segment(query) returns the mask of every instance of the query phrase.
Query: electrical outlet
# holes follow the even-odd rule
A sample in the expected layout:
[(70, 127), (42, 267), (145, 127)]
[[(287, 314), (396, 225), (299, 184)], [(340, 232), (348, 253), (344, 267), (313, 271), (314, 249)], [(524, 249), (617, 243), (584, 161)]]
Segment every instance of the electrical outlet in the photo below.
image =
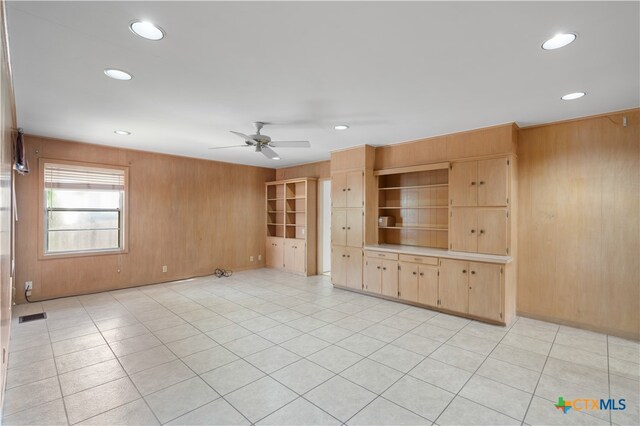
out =
[(169, 270), (168, 269), (167, 265), (163, 265), (162, 270), (163, 273), (165, 273)]
[(250, 256), (250, 262), (253, 262), (254, 260), (254, 256)]
[(258, 261), (261, 261), (262, 260), (262, 256), (260, 253), (258, 256)]
[(33, 285), (32, 281), (29, 281), (25, 282), (25, 290), (27, 291), (31, 291), (33, 287)]

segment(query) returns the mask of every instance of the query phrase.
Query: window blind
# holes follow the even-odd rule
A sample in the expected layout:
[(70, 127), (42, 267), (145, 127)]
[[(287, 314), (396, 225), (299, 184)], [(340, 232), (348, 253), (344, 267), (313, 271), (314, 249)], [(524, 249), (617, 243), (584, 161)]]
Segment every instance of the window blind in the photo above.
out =
[(85, 189), (108, 190), (124, 190), (124, 170), (92, 167), (79, 166), (62, 164), (45, 163), (44, 176), (45, 189), (55, 188), (64, 189)]

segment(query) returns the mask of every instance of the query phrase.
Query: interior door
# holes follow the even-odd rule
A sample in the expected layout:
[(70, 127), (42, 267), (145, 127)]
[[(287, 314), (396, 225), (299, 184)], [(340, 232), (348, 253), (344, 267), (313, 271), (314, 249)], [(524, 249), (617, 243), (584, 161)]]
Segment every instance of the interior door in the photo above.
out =
[(362, 171), (354, 171), (346, 173), (346, 206), (359, 208), (363, 207), (363, 180), (364, 180)]
[(363, 209), (350, 209), (346, 211), (346, 245), (352, 247), (362, 247), (363, 243)]
[(477, 225), (477, 209), (473, 208), (455, 208), (451, 210), (450, 225), (451, 229), (450, 236), (451, 240), (450, 245), (451, 250), (467, 252), (477, 252), (478, 248)]
[(336, 173), (331, 175), (331, 197), (332, 207), (336, 207), (341, 208), (348, 207), (346, 202), (347, 198), (346, 192), (347, 184), (347, 173)]
[(342, 286), (346, 286), (347, 278), (346, 279), (347, 269), (347, 261), (346, 254), (343, 247), (332, 247), (332, 261), (331, 280), (333, 284)]
[(506, 158), (498, 158), (478, 161), (478, 206), (502, 206), (507, 205), (508, 183), (508, 166)]
[(363, 286), (363, 257), (361, 248), (351, 248), (345, 248), (347, 263), (347, 286), (355, 289), (362, 290)]
[(507, 212), (507, 208), (496, 208), (494, 209), (479, 209), (477, 212), (477, 251), (481, 253), (501, 255), (508, 255), (507, 226), (508, 228)]
[(449, 182), (450, 204), (453, 206), (476, 206), (478, 191), (477, 189), (478, 161), (469, 161), (467, 162), (453, 163), (449, 175)]
[(418, 302), (430, 306), (437, 306), (438, 294), (438, 266), (420, 265), (418, 268)]
[(416, 302), (418, 301), (418, 271), (419, 267), (418, 264), (402, 262), (400, 264), (398, 288), (398, 297), (401, 299)]
[(502, 286), (502, 270), (500, 265), (471, 262), (469, 265), (470, 270), (469, 281), (469, 314), (475, 315), (479, 317), (502, 321), (502, 296), (501, 292)]
[(331, 239), (332, 245), (345, 246), (347, 245), (347, 211), (342, 209), (332, 209), (331, 220)]
[(440, 274), (438, 284), (439, 286), (438, 290), (440, 302), (440, 307), (446, 309), (457, 312), (468, 313), (468, 298), (469, 292), (468, 288), (469, 264), (468, 262), (445, 259), (441, 259)]
[(364, 290), (371, 292), (377, 293), (381, 293), (382, 267), (382, 261), (377, 259), (368, 258), (365, 260), (364, 273)]
[(381, 294), (392, 297), (398, 297), (398, 262), (393, 260), (382, 260), (381, 287)]

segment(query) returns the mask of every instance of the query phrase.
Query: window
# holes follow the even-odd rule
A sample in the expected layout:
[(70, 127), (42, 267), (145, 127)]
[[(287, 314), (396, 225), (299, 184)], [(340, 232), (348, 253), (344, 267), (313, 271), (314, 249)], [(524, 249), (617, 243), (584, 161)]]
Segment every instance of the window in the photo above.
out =
[(108, 251), (119, 251), (124, 249), (124, 233), (125, 169), (107, 168), (69, 164), (44, 163), (44, 205), (45, 209), (44, 226), (44, 254), (56, 254), (97, 252)]

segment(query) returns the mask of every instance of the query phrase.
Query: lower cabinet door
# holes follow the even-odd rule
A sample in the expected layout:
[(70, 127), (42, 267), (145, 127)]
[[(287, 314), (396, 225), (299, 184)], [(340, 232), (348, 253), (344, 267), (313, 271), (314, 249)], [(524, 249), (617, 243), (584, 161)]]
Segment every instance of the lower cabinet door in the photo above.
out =
[(284, 238), (274, 237), (268, 237), (266, 240), (266, 254), (265, 260), (266, 266), (276, 268), (283, 268), (284, 256)]
[(418, 302), (418, 276), (419, 264), (400, 262), (398, 293), (398, 298), (409, 301)]
[(346, 257), (346, 286), (358, 290), (362, 290), (363, 286), (363, 252), (361, 248), (346, 247), (345, 249)]
[(296, 262), (295, 263), (296, 251), (296, 244), (295, 240), (285, 239), (284, 248), (284, 270), (292, 272), (296, 272), (295, 268)]
[(331, 280), (334, 285), (345, 286), (347, 281), (346, 277), (347, 271), (347, 260), (345, 251), (343, 247), (332, 247), (331, 272)]
[(503, 271), (500, 265), (470, 262), (469, 267), (470, 271), (469, 280), (469, 314), (484, 318), (500, 321), (503, 321), (502, 304), (502, 295)]
[(438, 267), (434, 266), (420, 265), (418, 268), (418, 302), (430, 306), (437, 306), (438, 298)]
[(438, 284), (438, 291), (440, 302), (439, 306), (444, 309), (462, 313), (468, 313), (468, 304), (469, 291), (468, 287), (469, 279), (469, 262), (445, 259), (441, 260), (440, 273)]
[(477, 252), (482, 253), (504, 255), (508, 254), (507, 248), (508, 246), (507, 229), (508, 225), (507, 208), (498, 208), (496, 209), (480, 209), (477, 214), (478, 226), (478, 239)]
[(382, 271), (382, 261), (375, 259), (368, 258), (365, 260), (364, 273), (364, 290), (375, 293), (381, 293)]
[(293, 267), (293, 271), (299, 273), (306, 273), (306, 242), (303, 240), (297, 240), (294, 245), (295, 251), (294, 263)]
[(381, 287), (381, 294), (392, 297), (398, 297), (398, 262), (393, 260), (382, 260)]

